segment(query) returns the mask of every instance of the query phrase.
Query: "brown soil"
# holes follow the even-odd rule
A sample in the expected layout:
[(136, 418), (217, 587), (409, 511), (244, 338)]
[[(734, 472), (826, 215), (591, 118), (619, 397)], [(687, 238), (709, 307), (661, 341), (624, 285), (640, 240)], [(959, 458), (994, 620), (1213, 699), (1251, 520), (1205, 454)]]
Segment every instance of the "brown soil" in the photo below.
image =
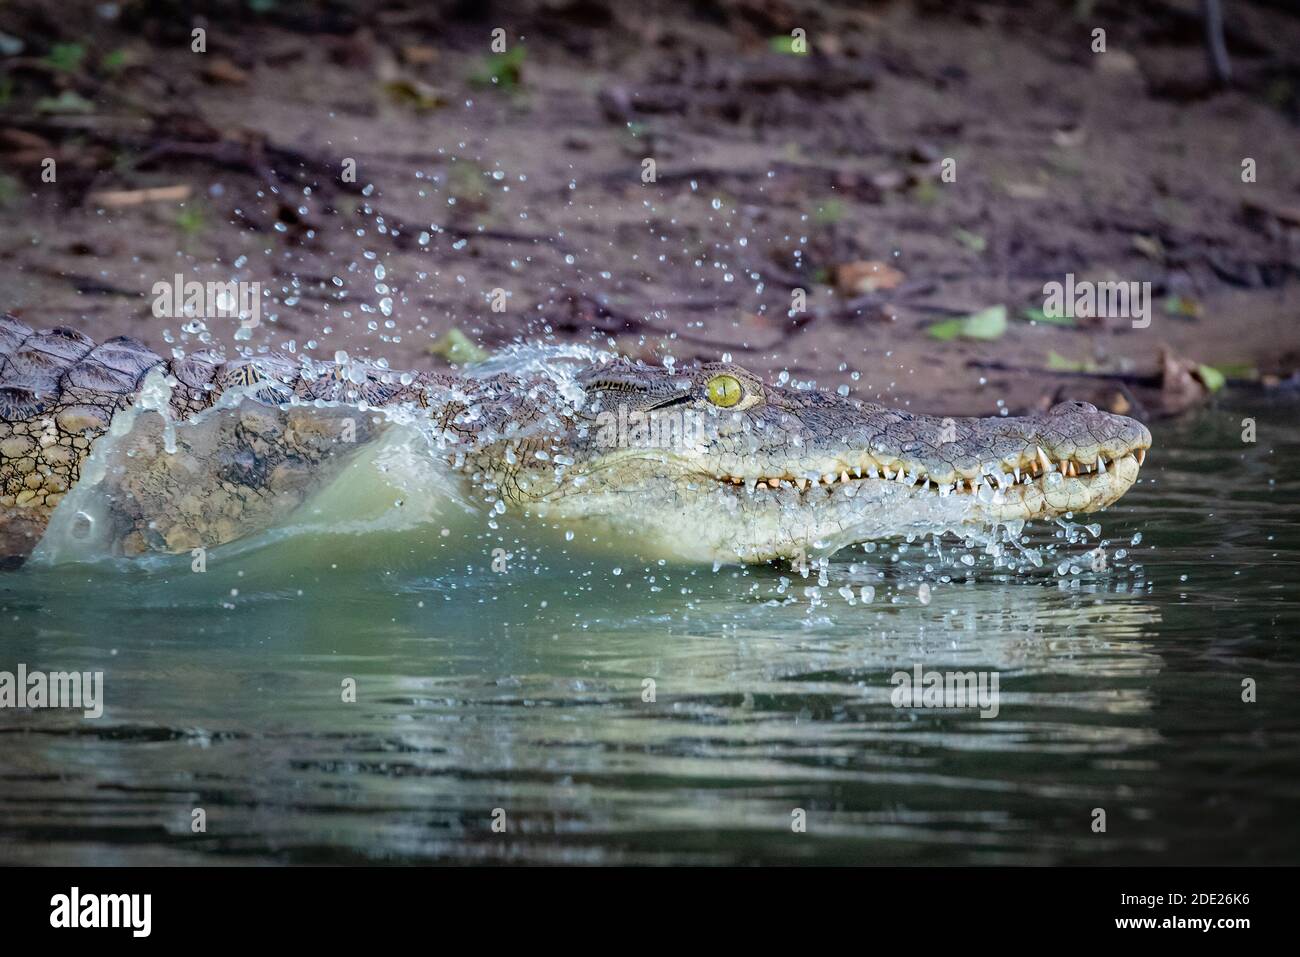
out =
[[(726, 352), (748, 367), (947, 414), (1026, 409), (1070, 394), (1150, 416), (1203, 399), (1197, 362), (1224, 368), (1239, 389), (1286, 388), (1300, 365), (1300, 167), (1295, 162), (1300, 90), (1300, 18), (1280, 4), (1230, 4), (1227, 35), (1235, 86), (1216, 90), (1209, 76), (1194, 3), (967, 4), (893, 3), (841, 6), (785, 0), (725, 0), (663, 9), (593, 0), (551, 0), (470, 10), (471, 4), (341, 3), (193, 4), (194, 20), (153, 3), (104, 21), (90, 4), (15, 3), (0, 12), (0, 32), (25, 44), (0, 63), (0, 305), (36, 326), (71, 325), (99, 338), (130, 333), (163, 352), (178, 323), (152, 315), (152, 285), (171, 278), (260, 281), (276, 300), (252, 344), (386, 356), (393, 367), (435, 367), (429, 345), (453, 326), (490, 348), (512, 340), (590, 341), (636, 355), (715, 359)], [(1063, 277), (1152, 282), (1155, 304), (1150, 328), (1088, 318), (1067, 329), (1020, 320)], [(1012, 320), (995, 341), (937, 341), (926, 327), (1001, 303)], [(894, 288), (868, 293), (834, 286), (859, 261), (887, 262), (903, 276)], [(190, 198), (112, 205), (102, 192), (189, 185)], [(777, 52), (770, 40), (805, 29), (811, 54)], [(498, 25), (523, 61), (492, 60), (488, 44)], [(380, 315), (374, 267), (383, 264), (393, 315)], [(54, 113), (51, 99), (72, 94), (92, 104)], [(808, 312), (788, 316), (794, 287), (808, 290)], [(207, 29), (207, 52), (190, 52), (190, 27)], [(492, 312), (487, 297), (498, 287), (509, 294), (506, 312)], [(1107, 30), (1107, 53), (1091, 52), (1094, 27)], [(57, 160), (57, 182), (41, 182), (43, 158)], [(233, 320), (212, 321), (215, 338), (229, 342)], [(357, 183), (339, 179), (346, 158), (356, 160)], [(644, 159), (656, 161), (657, 182), (642, 183)], [(1255, 160), (1257, 182), (1242, 182), (1243, 159)], [(941, 177), (944, 159), (955, 159), (955, 182)]]

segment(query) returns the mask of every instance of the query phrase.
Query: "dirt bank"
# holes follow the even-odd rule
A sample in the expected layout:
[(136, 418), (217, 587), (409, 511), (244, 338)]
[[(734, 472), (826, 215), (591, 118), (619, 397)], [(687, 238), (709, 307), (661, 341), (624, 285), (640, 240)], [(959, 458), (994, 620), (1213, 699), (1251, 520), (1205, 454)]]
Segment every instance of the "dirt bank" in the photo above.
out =
[[(453, 326), (488, 348), (517, 339), (589, 340), (638, 355), (733, 359), (753, 368), (949, 414), (1028, 408), (1069, 394), (1149, 416), (1202, 400), (1218, 369), (1236, 389), (1284, 389), (1300, 364), (1300, 167), (1296, 166), (1300, 17), (1272, 4), (1231, 4), (1227, 38), (1236, 87), (1212, 86), (1193, 4), (1050, 3), (1003, 5), (900, 3), (845, 6), (745, 0), (651, 10), (592, 0), (508, 5), (283, 3), (189, 5), (195, 17), (127, 4), (108, 20), (91, 4), (13, 4), (0, 14), (0, 260), (0, 305), (36, 326), (71, 325), (98, 337), (129, 333), (164, 351), (181, 324), (153, 315), (153, 284), (173, 278), (260, 282), (269, 297), (251, 345), (384, 355), (395, 368), (440, 365), (428, 347)], [(1067, 325), (1026, 320), (1044, 303), (1044, 283), (1075, 280), (1151, 283), (1150, 324), (1081, 315)], [(965, 327), (990, 339), (935, 338), (935, 324), (999, 307), (1007, 318)], [(230, 343), (234, 320), (210, 321), (214, 338)], [(496, 26), (505, 29), (506, 54), (490, 50)], [(205, 29), (206, 52), (192, 51), (192, 28)], [(806, 290), (806, 309), (790, 314), (795, 289)], [(45, 159), (56, 160), (56, 182), (42, 182)], [(1092, 52), (1097, 28), (1106, 30), (1106, 52)], [(505, 292), (505, 311), (492, 311), (493, 290)]]

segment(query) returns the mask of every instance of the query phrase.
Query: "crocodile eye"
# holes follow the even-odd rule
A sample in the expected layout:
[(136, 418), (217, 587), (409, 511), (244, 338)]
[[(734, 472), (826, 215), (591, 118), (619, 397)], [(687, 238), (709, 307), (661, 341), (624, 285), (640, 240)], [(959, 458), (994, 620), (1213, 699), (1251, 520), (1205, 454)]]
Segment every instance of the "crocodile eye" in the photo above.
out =
[(710, 379), (707, 384), (707, 395), (710, 402), (720, 407), (729, 408), (736, 405), (742, 398), (743, 391), (740, 381), (732, 375), (720, 374)]

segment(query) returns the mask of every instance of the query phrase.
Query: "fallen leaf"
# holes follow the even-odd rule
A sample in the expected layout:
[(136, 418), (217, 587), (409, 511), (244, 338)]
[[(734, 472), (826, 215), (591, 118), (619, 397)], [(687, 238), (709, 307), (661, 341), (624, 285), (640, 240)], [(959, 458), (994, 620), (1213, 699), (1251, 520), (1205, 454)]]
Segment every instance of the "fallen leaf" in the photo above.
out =
[(57, 97), (44, 97), (38, 100), (35, 105), (36, 112), (46, 114), (86, 114), (94, 112), (94, 105), (88, 100), (71, 90), (65, 90)]
[(1134, 248), (1152, 261), (1162, 262), (1166, 256), (1163, 245), (1159, 237), (1136, 234), (1131, 237), (1131, 243)]
[(892, 169), (872, 174), (869, 178), (870, 184), (882, 191), (888, 192), (903, 188), (909, 181), (908, 174), (904, 171)]
[(906, 280), (905, 274), (886, 263), (875, 261), (855, 261), (834, 266), (833, 281), (838, 292), (846, 297), (893, 289)]
[(1226, 378), (1222, 372), (1211, 366), (1203, 364), (1199, 364), (1196, 369), (1196, 376), (1210, 393), (1214, 393), (1223, 388), (1226, 383)]
[(981, 253), (985, 251), (987, 244), (986, 239), (981, 235), (962, 228), (958, 228), (953, 231), (953, 236), (958, 242), (977, 253)]
[(1016, 182), (1005, 184), (1005, 191), (1008, 196), (1017, 199), (1036, 200), (1045, 199), (1048, 194), (1046, 187), (1032, 183)]
[(1094, 59), (1094, 67), (1098, 73), (1113, 76), (1133, 75), (1139, 73), (1139, 62), (1135, 56), (1125, 51), (1113, 50), (1097, 54)]
[(384, 90), (392, 101), (400, 105), (409, 107), (418, 112), (427, 112), (446, 105), (448, 101), (436, 88), (412, 78), (398, 78), (385, 83)]
[(1007, 313), (1005, 305), (996, 305), (967, 316), (942, 322), (928, 328), (928, 333), (931, 337), (944, 341), (962, 338), (981, 340), (994, 340), (999, 338), (1005, 333), (1007, 326)]
[(1065, 315), (1050, 315), (1040, 308), (1030, 307), (1023, 310), (1021, 315), (1025, 320), (1035, 323), (1041, 323), (1068, 327), (1076, 324), (1073, 316)]
[(1199, 302), (1189, 297), (1179, 295), (1167, 297), (1163, 303), (1163, 308), (1166, 314), (1185, 318), (1200, 318), (1202, 314), (1202, 308)]
[(1071, 360), (1054, 351), (1049, 351), (1047, 358), (1047, 368), (1056, 371), (1082, 372), (1095, 371), (1095, 364), (1085, 360), (1081, 361)]
[(1052, 136), (1053, 143), (1057, 146), (1066, 149), (1071, 149), (1082, 145), (1086, 139), (1086, 130), (1082, 127), (1063, 127), (1053, 131)]
[(463, 365), (480, 362), (488, 358), (488, 353), (457, 328), (454, 327), (425, 348), (430, 354), (437, 355), (454, 364)]
[(802, 44), (797, 44), (793, 36), (780, 35), (770, 38), (769, 43), (770, 48), (776, 52), (781, 54), (798, 56), (807, 55), (807, 50), (806, 45)]
[(425, 45), (407, 45), (400, 48), (400, 55), (403, 62), (408, 65), (417, 66), (434, 64), (438, 59), (438, 49)]
[(471, 72), (469, 80), (472, 85), (484, 87), (495, 86), (503, 90), (512, 91), (523, 85), (523, 64), (526, 58), (526, 47), (517, 44), (504, 53), (496, 53), (484, 58), (476, 69)]
[(76, 43), (55, 43), (51, 48), (49, 53), (44, 59), (44, 63), (58, 70), (68, 72), (75, 72), (79, 70), (85, 58), (86, 50), (82, 44)]
[(174, 186), (149, 188), (133, 190), (117, 190), (93, 192), (89, 194), (88, 198), (92, 204), (105, 207), (120, 207), (133, 206), (151, 202), (181, 202), (189, 198), (191, 191), (190, 184), (179, 184)]
[(231, 85), (245, 85), (249, 79), (249, 73), (225, 57), (218, 56), (210, 59), (202, 72), (203, 77), (208, 83)]

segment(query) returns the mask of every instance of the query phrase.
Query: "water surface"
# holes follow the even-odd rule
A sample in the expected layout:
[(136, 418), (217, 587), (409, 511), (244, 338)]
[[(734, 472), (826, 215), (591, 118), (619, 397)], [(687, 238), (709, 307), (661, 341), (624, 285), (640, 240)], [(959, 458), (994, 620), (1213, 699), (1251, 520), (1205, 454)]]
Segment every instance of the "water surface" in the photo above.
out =
[[(1219, 409), (1160, 426), (1140, 485), (1098, 521), (1100, 534), (1048, 524), (1029, 529), (1041, 566), (1012, 550), (1010, 560), (948, 538), (845, 551), (808, 579), (774, 568), (714, 568), (633, 561), (543, 532), (462, 522), (363, 532), (319, 514), (309, 530), (212, 552), (202, 574), (186, 560), (31, 567), (0, 577), (0, 669), (104, 671), (107, 705), (98, 721), (67, 711), (0, 710), (0, 861), (66, 863), (548, 862), (1091, 863), (1298, 863), (1295, 811), (1300, 794), (1300, 599), (1300, 428), (1293, 405)], [(895, 708), (890, 677), (920, 664), (927, 670), (989, 671), (999, 677), (1000, 710)], [(1241, 442), (1242, 416), (1257, 418), (1259, 442)], [(493, 548), (509, 546), (505, 571), (493, 571)], [(1257, 702), (1241, 701), (1245, 678), (1254, 679)], [(195, 808), (206, 812), (206, 832), (191, 829)], [(356, 681), (356, 702), (343, 702), (345, 679)], [(1094, 832), (1095, 808), (1106, 810), (1106, 832)], [(1101, 544), (1107, 563), (1094, 569), (1090, 551)]]

